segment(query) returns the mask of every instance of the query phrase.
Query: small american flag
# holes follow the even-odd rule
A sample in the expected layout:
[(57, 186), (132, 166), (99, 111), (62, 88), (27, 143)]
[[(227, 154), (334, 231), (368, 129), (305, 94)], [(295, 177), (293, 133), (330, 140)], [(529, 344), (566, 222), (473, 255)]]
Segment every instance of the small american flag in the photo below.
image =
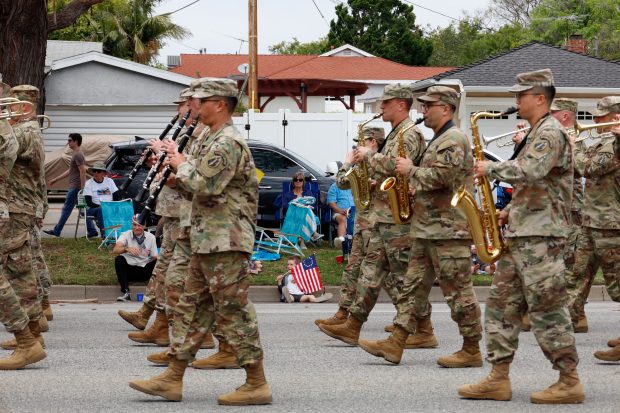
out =
[(304, 260), (293, 268), (292, 273), (294, 280), (302, 292), (309, 294), (321, 290), (323, 285), (316, 259), (315, 254), (313, 254)]

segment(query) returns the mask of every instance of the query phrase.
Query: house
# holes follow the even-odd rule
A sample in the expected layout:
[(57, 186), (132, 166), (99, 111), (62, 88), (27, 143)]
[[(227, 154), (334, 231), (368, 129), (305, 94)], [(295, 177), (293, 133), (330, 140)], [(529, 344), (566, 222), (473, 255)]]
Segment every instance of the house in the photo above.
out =
[[(586, 55), (573, 49), (570, 44), (565, 48), (538, 42), (531, 42), (508, 51), (456, 69), (435, 75), (414, 84), (414, 89), (422, 91), (432, 84), (443, 84), (451, 86), (461, 91), (462, 97), (458, 115), (461, 128), (469, 132), (470, 124), (469, 118), (472, 113), (480, 111), (500, 112), (515, 104), (514, 94), (507, 91), (515, 82), (515, 78), (518, 73), (548, 68), (553, 72), (558, 97), (567, 97), (576, 99), (579, 103), (578, 123), (593, 123), (590, 111), (596, 107), (596, 103), (600, 98), (610, 95), (620, 95), (620, 63)], [(499, 135), (513, 130), (518, 121), (518, 114), (492, 119), (481, 119), (478, 124), (480, 131), (487, 137)], [(514, 149), (510, 146), (501, 148), (492, 143), (488, 148), (504, 157), (509, 157)]]
[[(66, 145), (67, 134), (74, 132), (85, 134), (157, 137), (174, 114), (176, 107), (172, 102), (177, 98), (180, 90), (188, 86), (193, 78), (186, 76), (117, 58), (92, 50), (74, 55), (66, 50), (52, 55), (61, 57), (51, 61), (44, 85), (46, 93), (45, 114), (51, 118), (51, 127), (44, 132), (46, 150), (50, 151)], [(80, 51), (84, 50), (73, 44), (82, 42), (63, 42), (58, 46)], [(86, 45), (87, 49), (93, 45)]]
[[(259, 88), (261, 112), (277, 112), (282, 109), (287, 109), (293, 112), (321, 112), (342, 111), (348, 109), (370, 113), (378, 112), (377, 98), (381, 96), (384, 86), (391, 83), (409, 83), (442, 73), (453, 68), (445, 67), (424, 67), (408, 66), (375, 56), (348, 44), (321, 55), (258, 55), (258, 66)], [(225, 77), (239, 79), (240, 85), (248, 59), (248, 55), (212, 54), (183, 54), (169, 57), (170, 71), (192, 77)]]

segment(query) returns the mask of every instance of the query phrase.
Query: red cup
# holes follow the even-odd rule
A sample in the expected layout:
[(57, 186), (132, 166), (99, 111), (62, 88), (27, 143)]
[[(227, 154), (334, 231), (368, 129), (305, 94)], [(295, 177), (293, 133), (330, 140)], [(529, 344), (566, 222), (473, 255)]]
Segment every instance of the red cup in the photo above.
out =
[(338, 255), (340, 256), (336, 256), (336, 263), (342, 264), (344, 261), (344, 256), (342, 255)]

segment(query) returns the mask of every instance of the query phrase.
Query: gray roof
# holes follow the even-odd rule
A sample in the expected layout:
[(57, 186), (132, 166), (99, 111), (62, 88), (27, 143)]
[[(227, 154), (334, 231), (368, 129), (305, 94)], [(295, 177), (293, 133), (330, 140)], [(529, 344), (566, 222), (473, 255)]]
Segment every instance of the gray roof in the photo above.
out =
[(468, 65), (432, 77), (432, 79), (459, 79), (464, 86), (512, 86), (515, 82), (515, 76), (519, 73), (548, 68), (553, 71), (556, 87), (613, 88), (620, 88), (620, 63), (616, 61), (610, 61), (566, 50), (560, 47), (538, 42), (530, 42), (508, 51)]
[(45, 65), (47, 69), (51, 66), (53, 61), (93, 51), (101, 53), (103, 52), (102, 42), (67, 41), (55, 40), (48, 40), (47, 43)]

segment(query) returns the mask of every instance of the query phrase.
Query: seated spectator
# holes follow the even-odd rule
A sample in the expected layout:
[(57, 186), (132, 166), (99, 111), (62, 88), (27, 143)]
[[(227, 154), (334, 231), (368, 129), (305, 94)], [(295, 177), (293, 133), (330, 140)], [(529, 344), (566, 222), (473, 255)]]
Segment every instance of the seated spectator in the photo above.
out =
[(278, 276), (278, 286), (281, 291), (281, 296), (283, 295), (287, 303), (298, 302), (303, 302), (318, 303), (327, 301), (331, 299), (333, 295), (330, 293), (325, 293), (318, 297), (312, 294), (304, 294), (297, 285), (292, 274), (293, 268), (301, 262), (298, 257), (290, 258), (287, 263), (287, 267), (288, 273), (285, 275)]
[[(276, 218), (284, 219), (289, 205), (291, 201), (300, 197), (314, 197), (314, 195), (309, 188), (305, 184), (306, 180), (303, 172), (299, 171), (294, 174), (292, 178), (292, 185), (290, 190), (280, 196), (278, 196), (274, 202), (274, 206), (276, 211)], [(280, 208), (282, 211), (280, 216), (279, 214)]]
[(132, 229), (121, 234), (116, 243), (112, 252), (118, 255), (115, 260), (115, 267), (117, 278), (121, 288), (122, 296), (118, 297), (116, 301), (130, 301), (131, 299), (129, 288), (129, 281), (148, 281), (152, 274), (158, 255), (155, 236), (150, 233), (145, 231), (145, 227), (138, 223), (138, 214), (136, 214), (132, 221)]
[(336, 183), (333, 183), (329, 189), (327, 196), (327, 203), (332, 211), (332, 218), (337, 224), (337, 236), (334, 240), (334, 244), (337, 248), (341, 248), (347, 234), (347, 221), (349, 217), (350, 208), (354, 206), (354, 202), (351, 189), (344, 190), (337, 187)]
[[(96, 217), (97, 225), (101, 231), (101, 238), (105, 237), (103, 230), (104, 226), (103, 221), (103, 215), (101, 209), (101, 202), (106, 202), (114, 200), (113, 194), (119, 191), (113, 180), (106, 176), (107, 172), (105, 165), (97, 163), (87, 170), (93, 177), (86, 182), (84, 187), (83, 194), (86, 203), (88, 207), (86, 212), (87, 216), (92, 216)], [(94, 237), (98, 236), (97, 232), (90, 220), (87, 220), (87, 231), (88, 237)]]

